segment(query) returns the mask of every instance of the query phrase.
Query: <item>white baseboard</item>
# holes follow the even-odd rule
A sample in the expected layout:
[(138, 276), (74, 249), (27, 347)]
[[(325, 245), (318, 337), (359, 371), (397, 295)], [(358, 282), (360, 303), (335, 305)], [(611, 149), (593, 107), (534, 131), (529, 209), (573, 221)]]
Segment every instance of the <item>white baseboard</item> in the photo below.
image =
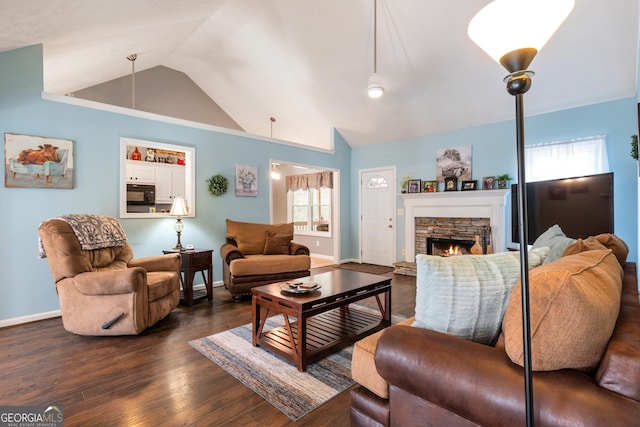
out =
[(60, 310), (56, 310), (48, 312), (40, 313), (8, 319), (0, 320), (0, 328), (18, 325), (51, 318), (60, 317), (61, 313)]

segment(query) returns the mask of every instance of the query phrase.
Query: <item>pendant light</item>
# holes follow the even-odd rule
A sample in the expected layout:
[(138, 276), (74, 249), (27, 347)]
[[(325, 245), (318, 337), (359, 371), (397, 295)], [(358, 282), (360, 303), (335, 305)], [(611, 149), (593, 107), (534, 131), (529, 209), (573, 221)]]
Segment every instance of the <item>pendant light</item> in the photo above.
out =
[(131, 77), (132, 83), (132, 109), (135, 109), (135, 61), (137, 58), (137, 54), (132, 54), (126, 57), (131, 62), (132, 66), (132, 73)]
[(378, 98), (383, 95), (384, 91), (381, 80), (377, 74), (377, 0), (373, 0), (374, 1), (373, 26), (373, 74), (369, 77), (368, 82), (368, 96), (371, 98)]

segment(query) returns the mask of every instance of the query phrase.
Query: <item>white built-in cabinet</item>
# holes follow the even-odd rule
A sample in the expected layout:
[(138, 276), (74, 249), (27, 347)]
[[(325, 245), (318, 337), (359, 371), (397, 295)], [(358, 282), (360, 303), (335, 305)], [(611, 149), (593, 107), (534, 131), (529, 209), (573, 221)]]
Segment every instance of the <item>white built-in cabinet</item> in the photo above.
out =
[(127, 182), (130, 183), (153, 184), (155, 181), (155, 166), (147, 164), (136, 161), (127, 161), (126, 166), (126, 172)]
[(185, 196), (185, 167), (180, 165), (157, 163), (148, 163), (144, 162), (127, 160), (126, 165), (126, 174), (128, 183), (155, 184), (156, 188), (156, 203), (172, 203), (174, 196), (179, 195)]
[(174, 197), (180, 195), (184, 197), (185, 195), (185, 179), (184, 166), (165, 164), (157, 164), (155, 183), (156, 187), (156, 203), (172, 203)]

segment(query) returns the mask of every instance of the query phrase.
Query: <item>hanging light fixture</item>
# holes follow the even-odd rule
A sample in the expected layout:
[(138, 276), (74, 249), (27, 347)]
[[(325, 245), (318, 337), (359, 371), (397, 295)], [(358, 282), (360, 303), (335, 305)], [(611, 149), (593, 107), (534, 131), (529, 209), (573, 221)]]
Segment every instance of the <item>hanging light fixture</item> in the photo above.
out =
[(275, 180), (280, 180), (281, 176), (277, 169), (277, 163), (272, 163), (272, 165), (271, 178)]
[(368, 96), (371, 98), (378, 98), (383, 95), (384, 91), (381, 80), (377, 74), (377, 0), (373, 0), (374, 1), (373, 26), (373, 74), (369, 77), (368, 82)]
[(270, 117), (270, 137), (273, 138), (273, 123), (277, 120), (273, 117)]
[(574, 7), (574, 0), (495, 0), (477, 13), (468, 26), (469, 37), (490, 56), (506, 68), (510, 74), (504, 79), (508, 93), (515, 97), (516, 123), (516, 148), (518, 176), (518, 219), (520, 243), (520, 276), (522, 299), (523, 348), (526, 415), (526, 425), (530, 427), (534, 425), (534, 420), (530, 318), (527, 231), (527, 205), (524, 154), (524, 127), (523, 96), (530, 89), (533, 72), (527, 69), (537, 53), (546, 43), (567, 17)]
[(135, 109), (135, 61), (137, 58), (137, 54), (132, 54), (126, 57), (131, 62), (132, 66), (132, 72), (131, 76), (132, 84), (132, 109)]

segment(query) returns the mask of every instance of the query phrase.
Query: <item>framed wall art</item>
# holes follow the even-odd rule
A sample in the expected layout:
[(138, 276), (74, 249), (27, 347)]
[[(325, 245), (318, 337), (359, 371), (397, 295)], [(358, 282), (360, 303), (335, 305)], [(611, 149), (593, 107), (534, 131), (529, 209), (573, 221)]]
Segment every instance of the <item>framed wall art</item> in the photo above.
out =
[(26, 135), (5, 133), (4, 138), (5, 187), (24, 188), (37, 188), (70, 189), (74, 188), (73, 149), (73, 141), (69, 140)]
[(236, 179), (235, 196), (257, 196), (258, 192), (257, 170), (257, 166), (251, 166), (236, 164)]
[(436, 172), (438, 182), (444, 182), (445, 178), (450, 177), (454, 177), (459, 181), (466, 181), (472, 179), (472, 146), (465, 146), (438, 150), (436, 154)]
[(421, 191), (421, 180), (419, 179), (410, 179), (408, 183), (408, 193), (420, 193)]

